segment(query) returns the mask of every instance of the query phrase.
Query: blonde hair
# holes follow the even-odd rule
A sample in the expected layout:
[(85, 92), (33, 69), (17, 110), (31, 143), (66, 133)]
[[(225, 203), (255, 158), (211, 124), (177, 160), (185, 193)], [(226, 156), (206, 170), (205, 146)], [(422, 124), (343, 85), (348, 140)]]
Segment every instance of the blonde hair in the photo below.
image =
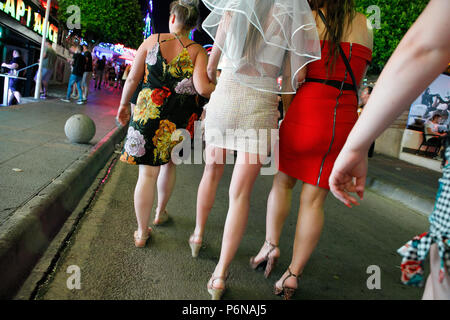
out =
[(176, 15), (178, 20), (183, 24), (186, 30), (190, 30), (197, 27), (199, 23), (200, 15), (200, 11), (198, 7), (198, 0), (174, 0), (170, 5), (170, 13)]

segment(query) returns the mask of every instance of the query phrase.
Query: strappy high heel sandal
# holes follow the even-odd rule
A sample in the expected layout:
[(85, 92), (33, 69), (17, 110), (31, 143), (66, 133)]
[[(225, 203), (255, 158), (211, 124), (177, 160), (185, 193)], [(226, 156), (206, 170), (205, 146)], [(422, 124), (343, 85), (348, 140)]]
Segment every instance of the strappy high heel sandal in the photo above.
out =
[(211, 296), (211, 300), (220, 300), (224, 293), (226, 289), (226, 287), (222, 288), (214, 288), (214, 282), (218, 280), (224, 281), (223, 282), (224, 284), (225, 285), (226, 280), (228, 279), (228, 275), (224, 277), (225, 276), (222, 276), (218, 277), (213, 274), (209, 281), (208, 282), (207, 287), (208, 291)]
[(151, 235), (152, 229), (150, 228), (148, 228), (148, 230), (147, 234), (140, 237), (138, 235), (138, 231), (135, 231), (134, 236), (135, 245), (137, 248), (141, 248), (145, 247), (147, 242)]
[[(192, 255), (193, 258), (197, 258), (202, 245), (202, 237), (194, 234), (192, 234), (189, 239), (189, 244), (191, 249)], [(198, 242), (198, 238), (201, 241), (199, 242)], [(195, 241), (196, 239), (197, 241)]]
[(154, 219), (153, 223), (155, 226), (159, 226), (167, 222), (169, 218), (169, 215), (166, 209), (163, 213), (157, 214), (156, 213), (155, 220)]
[(274, 289), (274, 294), (278, 296), (282, 296), (285, 300), (290, 300), (293, 295), (294, 295), (297, 288), (287, 287), (285, 286), (285, 282), (288, 278), (293, 277), (295, 277), (297, 281), (297, 287), (299, 278), (302, 275), (296, 275), (291, 272), (290, 268), (288, 268), (289, 274), (286, 278), (283, 279), (282, 283), (282, 287), (281, 289), (277, 287), (275, 282)]
[(271, 256), (271, 254), (278, 246), (275, 245), (266, 240), (265, 243), (269, 245), (270, 249), (263, 260), (259, 263), (255, 262), (255, 257), (251, 257), (250, 260), (250, 265), (252, 269), (256, 270), (261, 267), (265, 270), (264, 274), (265, 278), (269, 277), (276, 264), (278, 260), (278, 256)]

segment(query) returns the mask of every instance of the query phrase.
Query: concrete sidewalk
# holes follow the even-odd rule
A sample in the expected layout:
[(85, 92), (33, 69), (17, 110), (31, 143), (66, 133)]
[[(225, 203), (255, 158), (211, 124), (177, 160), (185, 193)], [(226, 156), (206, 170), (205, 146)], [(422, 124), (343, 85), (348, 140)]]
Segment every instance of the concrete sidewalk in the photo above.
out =
[[(118, 130), (114, 120), (120, 97), (120, 91), (111, 92), (106, 90), (94, 92), (90, 95), (88, 104), (80, 106), (74, 103), (66, 103), (59, 100), (64, 94), (64, 87), (58, 87), (50, 91), (50, 99), (35, 101), (29, 98), (24, 100), (34, 102), (0, 109), (0, 284), (0, 297), (4, 298), (12, 295), (40, 257), (95, 178), (115, 149), (116, 144), (120, 143), (125, 134), (125, 128)], [(89, 145), (70, 144), (65, 135), (64, 128), (66, 120), (74, 114), (85, 114), (92, 118), (96, 125), (96, 133)]]
[(438, 190), (438, 181), (442, 175), (441, 173), (411, 164), (401, 160), (385, 156), (379, 154), (375, 154), (374, 158), (369, 160), (369, 167), (367, 183), (367, 187), (371, 190), (380, 194), (392, 200), (400, 202), (411, 209), (419, 212), (427, 216), (430, 215), (434, 207), (435, 198)]

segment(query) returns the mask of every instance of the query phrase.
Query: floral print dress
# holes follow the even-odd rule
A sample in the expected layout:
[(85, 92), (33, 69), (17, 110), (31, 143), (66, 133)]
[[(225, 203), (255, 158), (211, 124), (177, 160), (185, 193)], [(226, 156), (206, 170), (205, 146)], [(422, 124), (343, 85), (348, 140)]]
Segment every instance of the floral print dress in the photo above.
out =
[(191, 44), (185, 47), (178, 37), (161, 41), (161, 43), (178, 39), (183, 46), (183, 50), (169, 63), (163, 58), (160, 47), (160, 40), (158, 34), (158, 41), (148, 54), (146, 59), (145, 74), (130, 124), (120, 160), (129, 164), (157, 166), (165, 165), (170, 161), (172, 149), (183, 140), (180, 129), (187, 129), (193, 138), (194, 123), (199, 119), (203, 110), (197, 93), (193, 83), (193, 73), (194, 67), (187, 49)]

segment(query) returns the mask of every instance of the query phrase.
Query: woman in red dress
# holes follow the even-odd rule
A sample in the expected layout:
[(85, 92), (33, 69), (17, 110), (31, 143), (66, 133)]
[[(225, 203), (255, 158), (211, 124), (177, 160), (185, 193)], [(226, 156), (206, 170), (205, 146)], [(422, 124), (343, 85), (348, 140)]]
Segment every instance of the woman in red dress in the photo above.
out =
[[(254, 269), (265, 265), (265, 277), (269, 276), (280, 254), (278, 244), (284, 222), (290, 210), (292, 190), (298, 180), (303, 181), (292, 260), (288, 269), (275, 285), (275, 294), (284, 295), (285, 300), (291, 297), (298, 285), (298, 279), (317, 244), (319, 240), (324, 221), (323, 205), (329, 190), (328, 180), (335, 161), (358, 117), (357, 110), (357, 96), (351, 75), (339, 53), (339, 42), (348, 60), (354, 75), (357, 85), (361, 83), (372, 56), (373, 39), (371, 29), (365, 16), (355, 12), (353, 0), (319, 0), (310, 2), (313, 7), (322, 48), (322, 59), (308, 65), (304, 70), (305, 81), (294, 96), (284, 96), (284, 105), (289, 107), (285, 118), (280, 128), (279, 173), (275, 176), (272, 189), (268, 199), (266, 225), (266, 241), (257, 256), (251, 258), (250, 263)], [(324, 21), (320, 18), (319, 11), (324, 14)]]

